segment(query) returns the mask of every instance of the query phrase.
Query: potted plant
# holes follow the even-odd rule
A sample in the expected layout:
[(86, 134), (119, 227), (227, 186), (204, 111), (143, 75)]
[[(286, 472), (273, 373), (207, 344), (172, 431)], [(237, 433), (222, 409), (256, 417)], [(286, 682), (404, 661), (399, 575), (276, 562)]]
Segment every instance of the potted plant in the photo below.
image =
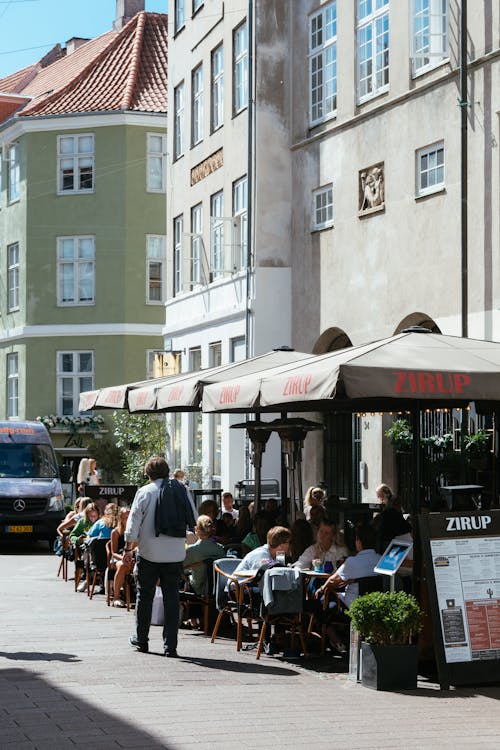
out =
[(413, 443), (413, 437), (411, 425), (408, 420), (403, 418), (394, 420), (392, 426), (384, 433), (396, 451), (405, 452), (411, 451)]
[(361, 639), (361, 681), (364, 686), (379, 690), (415, 689), (417, 685), (417, 646), (411, 644), (411, 638), (421, 629), (423, 613), (415, 597), (400, 590), (399, 592), (372, 592), (357, 598), (351, 605), (347, 612)]

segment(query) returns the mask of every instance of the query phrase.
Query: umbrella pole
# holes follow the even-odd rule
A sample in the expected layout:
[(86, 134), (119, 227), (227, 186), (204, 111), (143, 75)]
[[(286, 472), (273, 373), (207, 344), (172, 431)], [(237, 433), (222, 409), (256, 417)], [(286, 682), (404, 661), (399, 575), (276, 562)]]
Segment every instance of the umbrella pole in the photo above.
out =
[(412, 455), (412, 476), (413, 480), (412, 484), (411, 511), (412, 532), (414, 544), (413, 577), (413, 592), (420, 602), (420, 590), (422, 558), (420, 546), (420, 538), (418, 520), (417, 521), (421, 508), (421, 455), (420, 442), (421, 438), (420, 419), (420, 402), (417, 401), (411, 412), (411, 421), (413, 438)]

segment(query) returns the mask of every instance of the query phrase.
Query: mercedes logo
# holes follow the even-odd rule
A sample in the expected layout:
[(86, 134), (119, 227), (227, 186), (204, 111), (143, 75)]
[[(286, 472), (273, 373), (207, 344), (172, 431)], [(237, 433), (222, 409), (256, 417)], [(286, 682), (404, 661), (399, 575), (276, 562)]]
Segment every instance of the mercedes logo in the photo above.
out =
[(16, 499), (13, 504), (13, 509), (18, 512), (23, 512), (26, 508), (26, 504), (25, 500), (21, 499)]

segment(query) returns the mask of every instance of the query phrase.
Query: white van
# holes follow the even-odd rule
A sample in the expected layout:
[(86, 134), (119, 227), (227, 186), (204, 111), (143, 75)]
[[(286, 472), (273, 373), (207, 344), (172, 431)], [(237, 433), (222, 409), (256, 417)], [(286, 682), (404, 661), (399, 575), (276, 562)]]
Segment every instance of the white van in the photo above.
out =
[(39, 422), (23, 422), (1, 421), (0, 426), (0, 538), (20, 538), (45, 539), (51, 544), (56, 535), (57, 528), (64, 516), (64, 500), (57, 462), (50, 437), (44, 425)]

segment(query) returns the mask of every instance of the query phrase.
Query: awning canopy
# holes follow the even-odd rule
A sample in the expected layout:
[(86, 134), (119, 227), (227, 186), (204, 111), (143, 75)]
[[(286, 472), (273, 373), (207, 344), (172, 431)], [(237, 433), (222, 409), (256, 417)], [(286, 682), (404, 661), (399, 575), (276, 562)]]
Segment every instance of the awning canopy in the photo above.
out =
[(283, 348), (242, 361), (198, 371), (133, 383), (114, 386), (92, 391), (84, 392), (80, 395), (80, 412), (92, 409), (121, 409), (126, 408), (131, 412), (154, 412), (199, 411), (203, 389), (207, 383), (214, 383), (227, 378), (251, 374), (255, 376), (259, 373), (279, 365), (294, 364), (312, 355)]
[[(422, 332), (408, 331), (386, 339), (309, 358), (300, 362), (242, 378), (224, 381), (205, 387), (203, 398), (203, 411), (308, 411), (351, 407), (356, 404), (360, 407), (365, 403), (402, 408), (406, 402), (422, 401), (434, 406), (480, 401), (491, 402), (500, 400), (500, 343)], [(231, 399), (224, 400), (223, 393), (231, 394)]]

